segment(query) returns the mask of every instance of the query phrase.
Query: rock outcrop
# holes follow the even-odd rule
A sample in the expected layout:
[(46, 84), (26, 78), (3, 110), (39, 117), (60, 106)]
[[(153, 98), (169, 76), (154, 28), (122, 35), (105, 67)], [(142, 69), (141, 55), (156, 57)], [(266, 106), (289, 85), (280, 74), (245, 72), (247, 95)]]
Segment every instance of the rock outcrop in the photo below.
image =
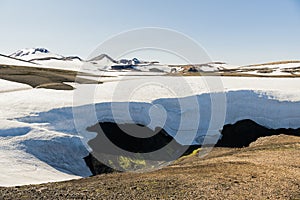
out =
[(193, 145), (189, 146), (181, 145), (162, 129), (158, 128), (154, 131), (145, 126), (133, 124), (119, 124), (108, 122), (102, 122), (104, 123), (99, 123), (87, 129), (89, 131), (98, 133), (96, 137), (88, 142), (93, 151), (84, 159), (93, 174), (110, 173), (108, 172), (141, 169), (147, 167), (156, 166), (157, 164), (171, 162), (184, 155), (190, 154), (194, 150), (200, 147), (200, 145)]
[(282, 128), (278, 129), (270, 129), (260, 125), (253, 121), (248, 119), (244, 120), (242, 120), (237, 122), (234, 124), (229, 124), (224, 126), (222, 132), (222, 137), (215, 146), (224, 147), (236, 147), (238, 148), (250, 146), (248, 145), (252, 142), (253, 142), (258, 139), (258, 138), (267, 136), (283, 134), (290, 135), (300, 136), (300, 128), (298, 129), (286, 129)]

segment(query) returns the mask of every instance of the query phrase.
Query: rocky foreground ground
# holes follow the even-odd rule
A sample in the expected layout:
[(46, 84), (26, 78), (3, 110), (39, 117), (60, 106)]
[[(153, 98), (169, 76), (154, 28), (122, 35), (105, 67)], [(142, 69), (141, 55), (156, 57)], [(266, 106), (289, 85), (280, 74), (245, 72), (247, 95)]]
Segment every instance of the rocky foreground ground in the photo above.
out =
[(294, 136), (279, 135), (261, 138), (254, 142), (249, 147), (241, 148), (215, 148), (204, 158), (200, 158), (195, 154), (181, 158), (172, 165), (156, 171), (144, 173), (121, 173), (105, 174), (82, 179), (64, 182), (52, 183), (5, 188), (0, 188), (0, 199), (300, 199), (300, 137)]

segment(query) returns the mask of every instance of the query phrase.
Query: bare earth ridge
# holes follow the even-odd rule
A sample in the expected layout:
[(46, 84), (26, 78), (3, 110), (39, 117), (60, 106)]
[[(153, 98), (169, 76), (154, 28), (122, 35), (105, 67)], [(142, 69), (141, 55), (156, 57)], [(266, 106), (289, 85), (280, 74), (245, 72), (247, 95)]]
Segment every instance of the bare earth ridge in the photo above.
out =
[(73, 90), (74, 88), (66, 83), (66, 82), (89, 83), (98, 83), (100, 82), (78, 78), (77, 75), (81, 73), (73, 71), (56, 69), (42, 68), (29, 67), (17, 66), (0, 66), (0, 78), (10, 81), (22, 83), (29, 85), (34, 88), (43, 88), (61, 90)]

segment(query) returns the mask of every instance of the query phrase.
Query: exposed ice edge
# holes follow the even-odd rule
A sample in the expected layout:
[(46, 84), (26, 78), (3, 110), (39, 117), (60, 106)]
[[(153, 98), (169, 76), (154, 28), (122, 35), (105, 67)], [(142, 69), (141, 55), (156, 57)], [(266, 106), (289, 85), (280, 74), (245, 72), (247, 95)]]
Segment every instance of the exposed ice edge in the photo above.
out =
[[(278, 100), (266, 93), (250, 90), (240, 90), (238, 91), (229, 91), (224, 93), (208, 93), (182, 98), (166, 98), (154, 100), (150, 103), (142, 102), (115, 102), (99, 103), (74, 107), (60, 108), (51, 110), (47, 112), (39, 113), (35, 116), (30, 116), (18, 119), (19, 121), (33, 123), (49, 123), (45, 126), (51, 130), (72, 134), (79, 132), (80, 135), (90, 139), (96, 135), (86, 131), (86, 128), (100, 122), (135, 123), (145, 125), (152, 129), (156, 127), (161, 127), (169, 134), (174, 137), (179, 143), (186, 144), (195, 144), (202, 143), (204, 136), (208, 136), (216, 139), (220, 136), (220, 132), (225, 124), (231, 124), (244, 119), (250, 119), (268, 128), (300, 128), (300, 101), (282, 101)], [(214, 115), (212, 118), (212, 104), (214, 107)], [(226, 102), (222, 101), (223, 97), (226, 97)], [(218, 100), (211, 104), (212, 99)]]
[[(224, 93), (209, 93), (188, 97), (176, 99), (160, 99), (156, 100), (151, 103), (135, 103), (137, 102), (121, 103), (95, 104), (98, 121), (102, 122), (137, 123), (146, 125), (150, 128), (161, 127), (169, 134), (174, 137), (179, 142), (183, 144), (201, 144), (205, 136), (212, 137), (213, 142), (219, 138), (220, 132), (225, 124), (231, 124), (244, 119), (250, 119), (268, 128), (300, 128), (300, 102), (280, 101), (265, 93), (249, 90), (242, 90), (240, 91), (231, 91)], [(152, 114), (149, 118), (149, 111), (153, 105), (159, 105), (164, 108), (167, 117), (162, 127), (163, 116)], [(194, 104), (195, 100), (192, 98), (196, 98), (198, 106)], [(112, 107), (115, 112), (110, 112)], [(222, 98), (226, 96), (226, 102)], [(182, 102), (183, 107), (178, 106)], [(213, 98), (215, 102), (211, 103)], [(121, 109), (126, 107), (129, 109)], [(179, 124), (180, 120), (183, 123)], [(186, 102), (191, 102), (190, 104)]]

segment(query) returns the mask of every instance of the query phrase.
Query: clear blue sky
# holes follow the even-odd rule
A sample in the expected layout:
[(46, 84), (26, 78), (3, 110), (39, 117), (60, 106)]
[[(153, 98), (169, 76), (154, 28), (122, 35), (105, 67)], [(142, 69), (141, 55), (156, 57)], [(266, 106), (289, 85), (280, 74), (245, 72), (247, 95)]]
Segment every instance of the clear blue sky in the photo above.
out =
[(300, 60), (300, 0), (294, 0), (172, 0), (109, 0), (105, 1), (95, 0), (78, 1), (74, 0), (53, 0), (49, 1), (33, 0), (0, 0), (0, 17), (1, 21), (0, 44), (0, 53), (9, 54), (20, 48), (33, 47), (45, 47), (54, 52), (66, 55), (78, 55), (85, 58), (102, 42), (111, 36), (123, 31), (144, 27), (159, 27), (173, 29), (186, 34), (202, 45), (214, 61), (224, 61), (234, 64), (247, 64), (279, 60)]

